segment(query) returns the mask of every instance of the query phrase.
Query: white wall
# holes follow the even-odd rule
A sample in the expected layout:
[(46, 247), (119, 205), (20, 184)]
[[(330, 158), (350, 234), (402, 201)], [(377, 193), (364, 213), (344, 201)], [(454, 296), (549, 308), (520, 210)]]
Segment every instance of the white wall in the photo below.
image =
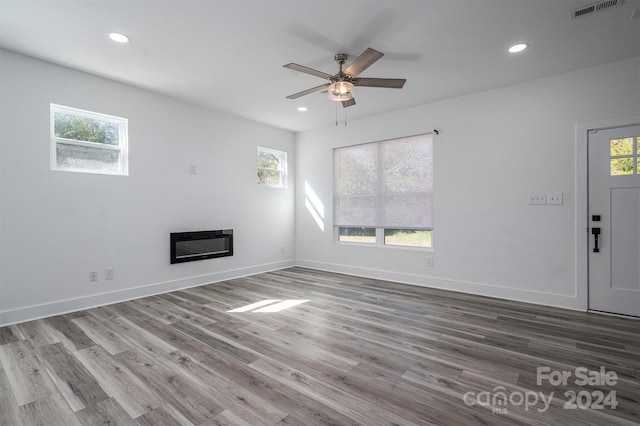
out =
[[(94, 76), (0, 50), (0, 325), (264, 271), (296, 264), (304, 266), (576, 309), (586, 309), (586, 288), (576, 280), (575, 123), (640, 114), (640, 59), (629, 60), (439, 102), (296, 135), (290, 133)], [(435, 128), (442, 132), (434, 140), (435, 251), (429, 252), (335, 244), (332, 223), (332, 148), (426, 132)], [(49, 103), (56, 103), (129, 118), (130, 176), (124, 177), (49, 171)], [(168, 234), (175, 231), (234, 228), (235, 252), (233, 257), (169, 265)], [(285, 191), (255, 185), (255, 150), (257, 145), (288, 151), (296, 172)], [(324, 205), (323, 232), (305, 207), (305, 183), (310, 186)], [(527, 193), (564, 192), (565, 202), (563, 206), (527, 206)], [(117, 278), (109, 282), (103, 279), (106, 266), (115, 268)], [(99, 270), (99, 282), (89, 283), (90, 270)], [(189, 164), (196, 164), (198, 175), (189, 175)], [(435, 267), (426, 266), (429, 256), (435, 259)]]
[[(256, 149), (257, 145), (287, 151), (293, 161), (294, 134), (227, 115), (129, 86), (6, 51), (0, 51), (0, 195), (0, 325), (92, 306), (292, 265), (295, 258), (294, 180), (291, 172), (288, 190), (259, 187), (256, 183)], [(129, 177), (51, 171), (49, 167), (49, 106), (50, 102), (129, 118)], [(234, 228), (234, 256), (173, 265), (169, 263), (169, 232)], [(105, 267), (115, 267), (115, 280), (104, 281)], [(89, 283), (90, 270), (99, 270), (99, 282)], [(189, 164), (196, 164), (197, 175), (189, 175)]]
[[(586, 306), (586, 282), (577, 282), (575, 193), (576, 187), (575, 123), (635, 115), (640, 112), (640, 59), (629, 60), (433, 103), (357, 121), (341, 126), (300, 133), (296, 137), (296, 175), (297, 265), (530, 302), (584, 310)], [(434, 128), (441, 132), (434, 140), (434, 252), (335, 244), (332, 224), (332, 148), (428, 132)], [(310, 186), (325, 206), (324, 232), (305, 207), (305, 184)], [(564, 204), (560, 206), (531, 206), (527, 204), (527, 194), (564, 192)], [(434, 257), (434, 267), (427, 266), (428, 257)]]

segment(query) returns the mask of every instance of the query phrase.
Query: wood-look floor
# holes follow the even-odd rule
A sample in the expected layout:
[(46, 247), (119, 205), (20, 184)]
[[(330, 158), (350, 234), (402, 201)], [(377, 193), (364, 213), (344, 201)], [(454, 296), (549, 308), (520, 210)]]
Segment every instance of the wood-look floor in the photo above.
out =
[[(0, 424), (5, 425), (338, 425), (628, 425), (640, 423), (640, 321), (563, 310), (297, 268), (292, 268), (0, 328)], [(228, 312), (228, 310), (266, 300), (308, 300), (281, 312)], [(618, 376), (615, 385), (577, 386), (575, 370), (581, 366), (589, 372), (612, 371)], [(616, 409), (607, 404), (601, 409), (564, 408), (573, 390), (584, 406), (615, 390)], [(573, 372), (566, 385), (537, 384), (536, 367)], [(553, 393), (548, 411), (541, 402), (526, 408), (521, 399), (543, 394), (546, 399)], [(483, 396), (501, 395), (507, 395), (507, 404), (481, 405)]]

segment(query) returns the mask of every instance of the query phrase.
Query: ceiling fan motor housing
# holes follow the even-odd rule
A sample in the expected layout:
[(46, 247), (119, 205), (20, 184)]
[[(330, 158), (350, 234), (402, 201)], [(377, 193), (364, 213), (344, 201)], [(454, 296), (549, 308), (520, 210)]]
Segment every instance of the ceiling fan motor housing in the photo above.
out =
[(334, 56), (334, 61), (339, 64), (341, 65), (345, 63), (348, 56), (348, 55), (343, 53), (339, 53)]
[(334, 60), (339, 66), (339, 72), (333, 76), (330, 80), (334, 83), (344, 81), (350, 82), (353, 80), (353, 76), (344, 73), (342, 67), (346, 61), (348, 57), (348, 55), (344, 53), (339, 53), (334, 56)]

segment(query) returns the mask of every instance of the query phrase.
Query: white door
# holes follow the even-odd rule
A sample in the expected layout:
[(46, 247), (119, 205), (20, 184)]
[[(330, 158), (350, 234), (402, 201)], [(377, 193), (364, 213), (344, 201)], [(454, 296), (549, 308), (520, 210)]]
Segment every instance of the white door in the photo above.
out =
[(640, 316), (640, 139), (640, 126), (630, 126), (611, 129), (591, 131), (588, 139), (589, 231), (589, 309), (606, 312), (636, 316)]

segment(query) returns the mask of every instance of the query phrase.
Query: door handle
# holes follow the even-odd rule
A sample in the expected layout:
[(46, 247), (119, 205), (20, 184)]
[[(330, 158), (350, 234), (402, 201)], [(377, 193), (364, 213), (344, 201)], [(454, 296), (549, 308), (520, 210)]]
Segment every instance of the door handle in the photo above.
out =
[(601, 251), (600, 250), (598, 246), (599, 244), (599, 242), (600, 228), (594, 228), (596, 227), (592, 228), (591, 233), (593, 234), (595, 239), (594, 243), (594, 247), (593, 252), (597, 253)]

